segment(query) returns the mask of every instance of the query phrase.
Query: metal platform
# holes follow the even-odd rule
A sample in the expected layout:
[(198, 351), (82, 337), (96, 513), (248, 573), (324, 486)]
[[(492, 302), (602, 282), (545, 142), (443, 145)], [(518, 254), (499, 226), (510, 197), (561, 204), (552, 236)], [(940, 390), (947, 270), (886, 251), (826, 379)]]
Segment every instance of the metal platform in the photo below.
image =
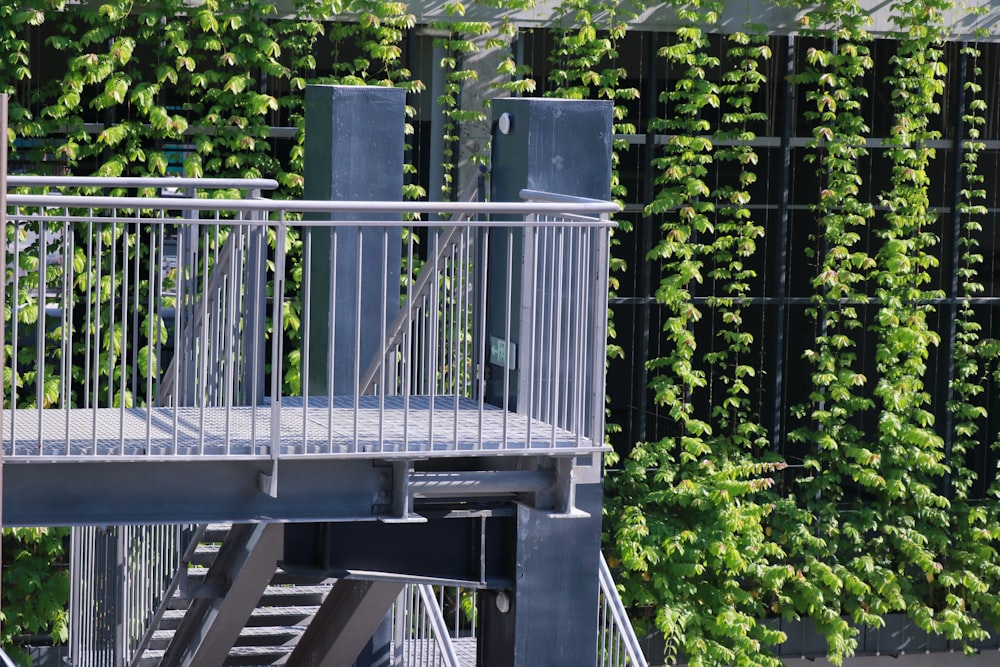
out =
[[(271, 407), (191, 407), (63, 409), (3, 411), (4, 455), (8, 463), (77, 458), (118, 460), (216, 458), (272, 458), (274, 437), (280, 442), (279, 457), (398, 457), (522, 455), (557, 450), (560, 455), (593, 452), (595, 445), (590, 439), (549, 424), (472, 400), (447, 396), (366, 396), (334, 398), (332, 406), (326, 398), (310, 398), (306, 409), (301, 398), (283, 399), (279, 412)], [(272, 419), (276, 421), (277, 431), (272, 431)]]

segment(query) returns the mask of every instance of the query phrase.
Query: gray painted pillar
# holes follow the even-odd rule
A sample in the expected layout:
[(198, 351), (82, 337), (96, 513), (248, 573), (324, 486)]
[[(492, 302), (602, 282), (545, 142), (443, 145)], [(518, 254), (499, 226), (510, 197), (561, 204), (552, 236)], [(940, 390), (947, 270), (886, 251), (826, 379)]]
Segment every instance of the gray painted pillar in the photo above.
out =
[[(575, 466), (576, 508), (583, 511), (572, 515), (557, 515), (519, 506), (516, 521), (514, 590), (491, 591), (481, 599), (479, 664), (485, 667), (536, 667), (548, 665), (595, 665), (597, 658), (599, 585), (598, 570), (603, 492), (600, 456), (594, 456), (590, 464)], [(611, 169), (612, 111), (611, 102), (523, 98), (493, 100), (494, 128), (491, 179), (492, 201), (519, 201), (521, 188), (599, 199), (610, 199)], [(517, 266), (511, 273), (514, 284), (507, 284), (506, 271), (509, 244), (501, 233), (491, 236), (487, 302), (487, 344), (508, 335), (516, 344), (518, 328), (505, 332), (507, 298), (512, 299), (512, 312), (519, 312), (521, 288)], [(492, 365), (485, 399), (495, 405), (503, 405), (503, 365)], [(516, 235), (510, 238), (510, 252), (516, 264), (521, 258), (521, 239)], [(515, 369), (508, 385), (513, 395), (518, 384)], [(566, 280), (567, 292), (561, 297), (570, 298), (573, 280)], [(515, 410), (517, 395), (509, 396), (508, 408)], [(504, 123), (495, 122), (505, 113)], [(572, 277), (573, 266), (566, 269)]]
[[(349, 395), (356, 391), (358, 379), (379, 351), (380, 334), (394, 317), (400, 302), (401, 235), (399, 228), (337, 228), (312, 228), (306, 234), (308, 253), (305, 265), (310, 281), (307, 330), (303, 353), (303, 386), (311, 396)], [(401, 201), (403, 186), (405, 91), (399, 88), (310, 85), (306, 91), (304, 198), (338, 201)], [(391, 619), (386, 616), (354, 665), (360, 667), (382, 665), (391, 643)], [(364, 215), (368, 220), (399, 220), (397, 215)], [(321, 219), (358, 220), (358, 214), (339, 214)]]
[(517, 511), (514, 590), (490, 590), (480, 597), (479, 617), (480, 621), (477, 664), (481, 667), (551, 667), (596, 665), (599, 630), (599, 583), (598, 576), (600, 544), (602, 490), (600, 484), (588, 484), (577, 488), (577, 506), (586, 512), (587, 516), (554, 516), (541, 510), (520, 506)]
[[(339, 227), (335, 231), (330, 228), (313, 228), (307, 232), (307, 272), (311, 279), (308, 303), (308, 328), (303, 360), (304, 384), (311, 395), (353, 394), (358, 380), (378, 351), (379, 333), (391, 320), (399, 306), (401, 236), (398, 228), (377, 228)], [(405, 109), (405, 91), (400, 88), (311, 85), (306, 90), (304, 193), (306, 199), (341, 201), (398, 201), (402, 198)], [(309, 219), (359, 220), (358, 213), (313, 216)], [(397, 215), (365, 215), (365, 220), (399, 220)], [(360, 276), (360, 310), (356, 307)], [(336, 293), (331, 296), (331, 287), (335, 279)]]
[[(491, 200), (499, 202), (521, 202), (520, 191), (526, 189), (605, 200), (611, 199), (612, 103), (603, 101), (569, 100), (542, 98), (505, 98), (492, 101), (494, 128), (502, 115), (508, 117), (507, 133), (494, 129), (490, 174)], [(516, 351), (520, 346), (518, 325), (513, 322), (511, 332), (506, 331), (506, 301), (510, 293), (512, 314), (520, 311), (521, 278), (519, 270), (513, 270), (511, 284), (507, 284), (506, 270), (508, 247), (506, 235), (496, 233), (490, 240), (486, 345), (491, 349), (509, 336), (515, 352), (505, 356), (516, 358)], [(485, 401), (493, 405), (503, 406), (504, 379), (503, 365), (495, 354), (492, 358), (485, 389)], [(517, 406), (518, 370), (510, 370), (508, 408), (514, 410)], [(520, 261), (522, 250), (520, 237), (514, 234), (512, 254), (516, 262)], [(570, 280), (566, 282), (568, 291), (574, 283)]]

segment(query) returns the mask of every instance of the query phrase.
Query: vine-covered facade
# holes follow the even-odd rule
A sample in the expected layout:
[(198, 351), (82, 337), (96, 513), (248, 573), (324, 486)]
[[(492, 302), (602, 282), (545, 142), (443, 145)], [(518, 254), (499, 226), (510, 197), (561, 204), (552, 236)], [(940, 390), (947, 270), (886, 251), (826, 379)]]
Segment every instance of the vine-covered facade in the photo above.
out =
[[(565, 0), (532, 24), (515, 18), (533, 6), (525, 1), (451, 3), (425, 22), (405, 2), (232, 0), (68, 3), (61, 0), (28, 0), (0, 8), (0, 83), (11, 94), (15, 168), (45, 173), (276, 176), (286, 197), (302, 194), (303, 87), (314, 82), (402, 86), (411, 94), (408, 197), (453, 198), (472, 163), (488, 161), (488, 143), (468, 136), (489, 136), (489, 94), (613, 99), (616, 106), (615, 194), (623, 204), (614, 263), (608, 402), (614, 448), (607, 474), (606, 548), (637, 617), (666, 638), (668, 656), (706, 665), (777, 664), (791, 623), (812, 623), (835, 661), (865, 649), (865, 637), (896, 614), (911, 620), (932, 645), (971, 649), (1000, 626), (1000, 400), (1000, 301), (994, 274), (1000, 194), (992, 185), (1000, 169), (999, 48), (988, 33), (956, 32), (955, 12), (976, 23), (987, 12), (947, 0), (889, 2), (876, 32), (871, 7), (852, 0), (830, 0), (797, 8), (789, 30), (725, 20), (727, 4), (703, 0), (627, 5), (601, 0)], [(651, 30), (650, 14), (670, 16), (670, 31)], [(6, 624), (5, 636), (39, 629)]]

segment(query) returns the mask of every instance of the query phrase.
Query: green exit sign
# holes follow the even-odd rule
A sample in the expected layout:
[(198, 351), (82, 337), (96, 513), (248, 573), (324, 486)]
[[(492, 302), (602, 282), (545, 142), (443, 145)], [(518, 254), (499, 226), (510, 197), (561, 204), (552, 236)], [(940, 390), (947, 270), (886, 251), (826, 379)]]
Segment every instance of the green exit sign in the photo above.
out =
[(490, 336), (490, 363), (502, 367), (506, 366), (511, 370), (516, 370), (517, 366), (516, 359), (516, 353), (517, 351), (515, 342), (509, 342), (509, 349), (506, 339)]

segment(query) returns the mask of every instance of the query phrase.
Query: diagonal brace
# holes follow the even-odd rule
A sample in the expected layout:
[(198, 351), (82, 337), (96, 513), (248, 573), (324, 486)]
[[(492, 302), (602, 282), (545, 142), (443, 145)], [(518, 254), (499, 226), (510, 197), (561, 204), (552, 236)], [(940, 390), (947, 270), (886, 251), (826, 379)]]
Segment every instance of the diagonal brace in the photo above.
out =
[(285, 667), (351, 667), (360, 653), (379, 625), (402, 589), (403, 583), (391, 582), (341, 579), (336, 583), (303, 635), (286, 663)]
[(164, 655), (159, 667), (184, 667), (223, 664), (269, 582), (273, 578), (283, 547), (283, 525), (278, 523), (234, 525), (205, 577), (205, 586), (212, 588), (217, 587), (225, 592), (221, 597), (194, 600), (183, 619)]

